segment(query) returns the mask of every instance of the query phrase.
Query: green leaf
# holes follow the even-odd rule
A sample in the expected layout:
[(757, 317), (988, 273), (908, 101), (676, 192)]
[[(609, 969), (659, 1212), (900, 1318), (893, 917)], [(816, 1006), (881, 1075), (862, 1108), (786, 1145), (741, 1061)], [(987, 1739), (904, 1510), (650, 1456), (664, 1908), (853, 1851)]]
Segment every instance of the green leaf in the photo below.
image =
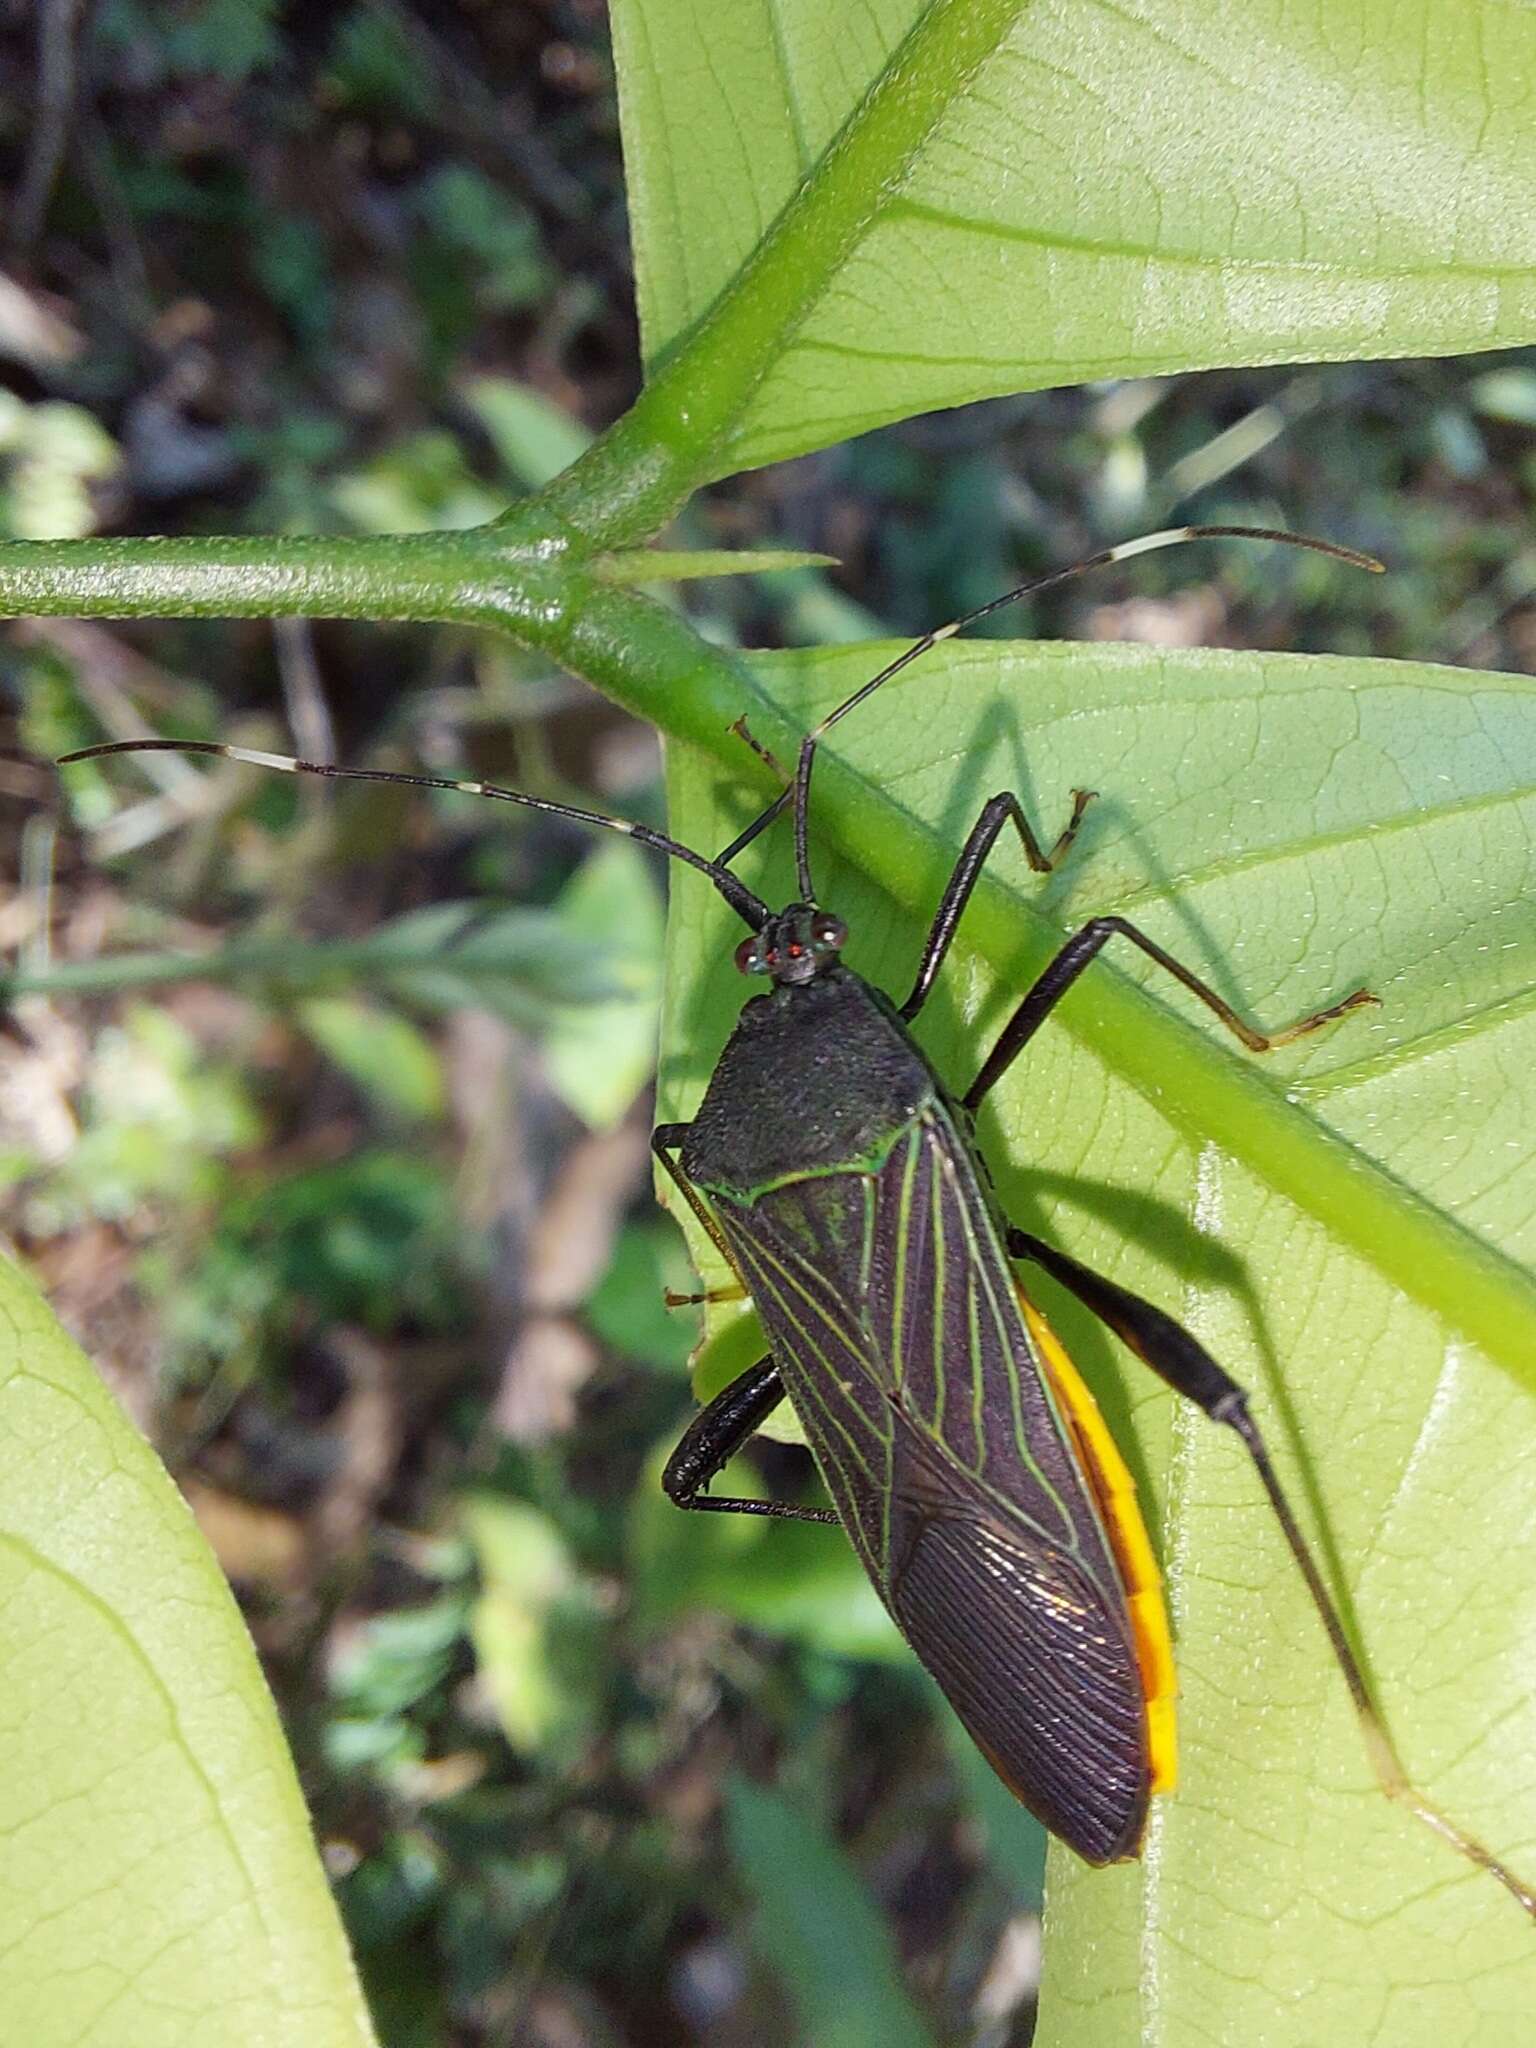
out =
[[(835, 1656), (885, 1663), (906, 1657), (905, 1647), (851, 1549), (830, 1529), (745, 1516), (679, 1515), (661, 1486), (662, 1467), (675, 1442), (669, 1439), (648, 1461), (630, 1502), (627, 1548), (639, 1627), (649, 1633), (690, 1610), (731, 1617), (745, 1625)], [(717, 1490), (748, 1498), (762, 1497), (762, 1481), (747, 1459), (729, 1462), (717, 1482)]]
[(616, 1127), (650, 1077), (656, 1043), (664, 930), (662, 909), (652, 871), (636, 846), (622, 839), (599, 844), (562, 892), (555, 911), (563, 934), (576, 945), (600, 949), (618, 990), (613, 999), (558, 1007), (543, 1049), (550, 1082), (568, 1105), (594, 1129)]
[(549, 1518), (530, 1505), (481, 1492), (464, 1502), (464, 1521), (479, 1564), (482, 1586), (469, 1620), (479, 1670), (509, 1743), (522, 1755), (535, 1755), (561, 1741), (556, 1760), (561, 1768), (574, 1769), (594, 1718), (602, 1663), (596, 1651), (600, 1622), (594, 1590), (582, 1580), (567, 1546)]
[(279, 37), (274, 22), (278, 0), (203, 0), (203, 4), (179, 10), (182, 17), (162, 31), (172, 73), (189, 78), (206, 72), (235, 84), (245, 80), (256, 70), (274, 61), (280, 51)]
[(578, 421), (534, 388), (505, 378), (486, 376), (467, 380), (461, 395), (482, 424), (507, 475), (524, 488), (539, 488), (578, 458), (590, 441), (590, 435)]
[(0, 1805), (6, 1883), (0, 1917), (0, 2000), (8, 2037), (41, 2048), (99, 2040), (156, 2048), (215, 2038), (308, 2048), (360, 2048), (373, 2040), (276, 1716), (238, 1610), (188, 1511), (161, 1467), (19, 1272), (0, 1266), (0, 1569), (0, 1663), (4, 1669), (5, 1770)]
[(820, 1823), (780, 1795), (737, 1778), (727, 1790), (727, 1830), (734, 1857), (759, 1906), (759, 1950), (776, 1972), (788, 1997), (801, 2016), (805, 2039), (817, 2048), (926, 2048), (932, 2039), (905, 1992), (889, 1931), (867, 1890), (832, 1836)]
[(1428, 354), (1507, 346), (1536, 332), (1536, 216), (1529, 205), (1536, 155), (1525, 90), (1536, 69), (1536, 22), (1529, 10), (1473, 0), (1374, 0), (1298, 12), (1280, 0), (1134, 0), (1124, 7), (1063, 0), (874, 0), (827, 27), (825, 8), (799, 0), (736, 0), (726, 24), (696, 0), (617, 0), (613, 11), (633, 240), (646, 355), (654, 367), (726, 339), (745, 369), (721, 424), (714, 474), (792, 456), (912, 413), (1078, 380), (1224, 364)]
[(439, 1119), (446, 1105), (442, 1066), (434, 1047), (416, 1027), (396, 1012), (351, 996), (313, 999), (299, 1006), (298, 1016), (306, 1031), (339, 1067), (385, 1111), (414, 1122)]
[(437, 113), (440, 97), (437, 80), (423, 60), (422, 49), (404, 21), (362, 0), (337, 23), (327, 54), (327, 80), (356, 110), (428, 120)]
[(404, 997), (432, 1009), (453, 1009), (476, 1004), (525, 1021), (545, 1004), (601, 1003), (617, 992), (607, 943), (593, 942), (566, 913), (519, 906), (503, 908), (472, 903), (436, 904), (402, 916), (359, 943), (364, 971), (378, 974)]
[(436, 904), (404, 914), (354, 942), (241, 939), (207, 954), (149, 953), (113, 955), (0, 977), (0, 999), (31, 993), (82, 994), (196, 981), (249, 984), (290, 992), (365, 982), (388, 989), (400, 998), (432, 1011), (482, 1006), (527, 1024), (547, 1015), (550, 1005), (600, 1004), (624, 993), (611, 972), (609, 946), (591, 942), (561, 913), (521, 906), (502, 909), (468, 902)]
[(501, 504), (501, 495), (477, 479), (462, 444), (444, 432), (433, 430), (408, 435), (381, 450), (360, 470), (342, 473), (329, 485), (329, 499), (347, 522), (361, 530), (377, 534), (405, 534), (424, 529), (453, 532), (469, 529), (494, 516)]
[[(1536, 1872), (1535, 1710), (1527, 1530), (1536, 1518), (1536, 1227), (1529, 1198), (1536, 1131), (1536, 931), (1528, 900), (1536, 798), (1536, 685), (1525, 679), (1371, 661), (987, 643), (946, 648), (841, 731), (850, 762), (820, 761), (812, 819), (819, 894), (851, 923), (850, 964), (902, 996), (944, 873), (986, 795), (1016, 787), (1047, 838), (1065, 820), (1075, 784), (1101, 789), (1066, 868), (1041, 884), (1006, 844), (994, 863), (1009, 885), (980, 889), (917, 1035), (959, 1089), (1056, 937), (1100, 911), (1126, 911), (1252, 1016), (1279, 1025), (1363, 982), (1383, 1006), (1258, 1062), (1134, 955), (1096, 966), (991, 1100), (978, 1129), (1008, 1213), (1182, 1316), (1246, 1385), (1300, 1510), (1341, 1578), (1403, 1756), (1421, 1786), (1527, 1876)], [(1375, 1790), (1341, 1681), (1248, 1465), (1230, 1435), (1171, 1402), (1081, 1314), (1039, 1289), (1131, 1452), (1169, 1585), (1183, 1692), (1181, 1790), (1158, 1806), (1143, 1863), (1097, 1874), (1054, 1852), (1042, 2044), (1259, 2039), (1276, 2048), (1391, 2032), (1395, 2048), (1519, 2039), (1536, 1996), (1536, 1942), (1515, 1904)], [(676, 874), (661, 1116), (690, 1115), (746, 990), (730, 964), (739, 929), (702, 880)], [(692, 844), (722, 845), (754, 809), (711, 757), (671, 749), (672, 828)], [(881, 663), (885, 648), (764, 659), (765, 688), (800, 729)], [(774, 902), (792, 893), (780, 827), (764, 873), (748, 855), (742, 870)]]
[(532, 214), (509, 189), (493, 182), (468, 163), (449, 160), (430, 173), (420, 190), (419, 202), (426, 227), (446, 244), (459, 265), (467, 265), (476, 276), (478, 298), (488, 308), (505, 312), (529, 305), (549, 288), (549, 274), (541, 252), (537, 225)]
[(0, 394), (0, 532), (34, 540), (89, 534), (97, 519), (89, 487), (110, 477), (121, 461), (117, 446), (96, 419), (82, 407), (54, 400), (29, 406), (8, 392)]

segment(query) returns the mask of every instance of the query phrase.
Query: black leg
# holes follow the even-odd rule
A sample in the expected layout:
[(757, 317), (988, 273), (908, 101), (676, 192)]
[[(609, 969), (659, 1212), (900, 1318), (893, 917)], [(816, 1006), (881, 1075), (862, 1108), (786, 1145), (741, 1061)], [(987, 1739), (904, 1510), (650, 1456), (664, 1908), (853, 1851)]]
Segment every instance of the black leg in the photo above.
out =
[(1074, 1295), (1138, 1357), (1180, 1394), (1236, 1433), (1251, 1459), (1322, 1624), (1361, 1725), (1368, 1756), (1382, 1789), (1470, 1861), (1495, 1877), (1535, 1919), (1536, 1892), (1410, 1784), (1341, 1617), (1276, 1473), (1260, 1431), (1248, 1411), (1248, 1396), (1190, 1333), (1165, 1312), (1020, 1229), (1009, 1226), (1006, 1237), (1009, 1255), (1038, 1265)]
[(663, 1476), (663, 1488), (677, 1507), (693, 1510), (756, 1515), (821, 1523), (837, 1523), (838, 1517), (832, 1511), (806, 1508), (794, 1504), (737, 1497), (716, 1497), (702, 1491), (734, 1454), (743, 1447), (785, 1395), (773, 1360), (765, 1358), (736, 1378), (695, 1416), (667, 1463)]
[(1024, 997), (963, 1100), (966, 1108), (974, 1110), (1008, 1069), (1045, 1019), (1110, 939), (1118, 935), (1130, 941), (1197, 998), (1250, 1050), (1260, 1054), (1292, 1041), (1361, 1006), (1377, 1003), (1379, 999), (1362, 988), (1275, 1033), (1264, 1033), (1247, 1023), (1214, 989), (1128, 920), (1113, 915), (1094, 919), (1067, 940)]
[(1052, 871), (1070, 847), (1094, 791), (1075, 790), (1070, 820), (1048, 852), (1043, 850), (1016, 795), (1004, 791), (989, 799), (972, 829), (952, 871), (927, 938), (914, 986), (899, 1013), (906, 1022), (916, 1016), (926, 999), (954, 937), (960, 919), (979, 878), (985, 860), (1005, 824), (1011, 821), (1018, 831), (1029, 866), (1036, 874)]
[(751, 750), (781, 781), (784, 785), (774, 803), (763, 812), (716, 857), (716, 866), (726, 866), (770, 824), (787, 806), (793, 793), (794, 783), (792, 778), (787, 778), (781, 765), (770, 749), (752, 733), (747, 715), (743, 714), (730, 726), (730, 731), (745, 742)]
[(750, 749), (781, 781), (785, 780), (785, 771), (777, 758), (765, 744), (759, 741), (751, 731), (747, 715), (743, 713), (730, 727), (731, 733), (743, 740)]

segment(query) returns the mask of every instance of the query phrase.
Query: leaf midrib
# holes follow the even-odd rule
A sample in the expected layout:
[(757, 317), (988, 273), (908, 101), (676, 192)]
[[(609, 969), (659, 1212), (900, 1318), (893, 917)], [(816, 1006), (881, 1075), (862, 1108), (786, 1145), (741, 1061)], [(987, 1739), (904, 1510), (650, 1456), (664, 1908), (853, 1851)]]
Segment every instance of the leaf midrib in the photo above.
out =
[[(1472, 1339), (1524, 1384), (1536, 1388), (1536, 1278), (1344, 1138), (1290, 1103), (1253, 1065), (1155, 999), (1105, 959), (1096, 963), (1057, 1013), (1061, 1025), (1188, 1136), (1214, 1144), (1320, 1223), (1402, 1292)], [(841, 853), (914, 917), (929, 910), (955, 857), (955, 844), (907, 813), (844, 759), (829, 751), (817, 757), (817, 822)], [(996, 877), (985, 874), (967, 910), (964, 946), (1000, 973), (1021, 981), (1038, 970), (1066, 933)], [(752, 772), (731, 732), (723, 728), (701, 742), (735, 781)], [(749, 685), (758, 706), (753, 727), (769, 733), (784, 715), (754, 674)], [(661, 724), (698, 746), (702, 731), (658, 705)]]
[(907, 178), (943, 119), (1005, 40), (1032, 0), (929, 0), (810, 172), (710, 307), (681, 335), (663, 344), (653, 376), (635, 406), (540, 498), (542, 516), (583, 535), (587, 544), (604, 550), (649, 538), (702, 481), (738, 465), (728, 451), (753, 398)]

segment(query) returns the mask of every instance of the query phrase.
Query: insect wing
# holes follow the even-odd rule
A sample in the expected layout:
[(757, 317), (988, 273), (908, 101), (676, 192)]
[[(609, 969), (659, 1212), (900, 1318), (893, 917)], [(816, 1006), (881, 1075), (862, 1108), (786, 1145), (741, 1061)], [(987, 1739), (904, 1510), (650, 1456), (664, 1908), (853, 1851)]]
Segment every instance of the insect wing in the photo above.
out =
[(872, 1188), (868, 1176), (851, 1172), (789, 1182), (748, 1203), (712, 1192), (708, 1203), (729, 1254), (755, 1302), (784, 1382), (845, 1527), (877, 1588), (884, 1597), (889, 1505), (896, 1420), (880, 1361), (873, 1356), (861, 1302), (872, 1208)]
[(999, 1526), (962, 1497), (941, 1511), (923, 1512), (902, 1492), (892, 1513), (894, 1558), (889, 1597), (892, 1615), (1001, 1779), (1043, 1822), (1088, 1861), (1105, 1864), (1135, 1852), (1144, 1827), (1149, 1789), (1144, 1700), (1135, 1663), (1127, 1661), (1121, 1609), (1070, 1557), (1016, 1528)]
[(788, 1179), (746, 1201), (711, 1190), (708, 1203), (762, 1318), (779, 1369), (843, 1521), (889, 1611), (1003, 1780), (1051, 1828), (1089, 1860), (1103, 1863), (1135, 1851), (1144, 1823), (1149, 1781), (1144, 1689), (1119, 1577), (1093, 1488), (1039, 1371), (993, 1222), (959, 1133), (944, 1107), (932, 1102), (903, 1129), (877, 1169)]

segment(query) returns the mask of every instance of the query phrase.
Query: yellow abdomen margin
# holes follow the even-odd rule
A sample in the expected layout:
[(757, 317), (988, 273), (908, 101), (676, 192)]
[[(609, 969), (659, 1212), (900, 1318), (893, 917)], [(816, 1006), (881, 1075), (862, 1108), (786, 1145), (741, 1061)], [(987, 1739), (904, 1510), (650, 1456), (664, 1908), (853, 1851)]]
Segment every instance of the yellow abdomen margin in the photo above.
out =
[(1085, 1474), (1100, 1508), (1126, 1594), (1136, 1657), (1144, 1694), (1151, 1793), (1171, 1792), (1177, 1780), (1176, 1678), (1171, 1637), (1160, 1572), (1138, 1503), (1134, 1481), (1089, 1389), (1046, 1320), (1020, 1287), (1018, 1300), (1059, 1408), (1067, 1421)]

